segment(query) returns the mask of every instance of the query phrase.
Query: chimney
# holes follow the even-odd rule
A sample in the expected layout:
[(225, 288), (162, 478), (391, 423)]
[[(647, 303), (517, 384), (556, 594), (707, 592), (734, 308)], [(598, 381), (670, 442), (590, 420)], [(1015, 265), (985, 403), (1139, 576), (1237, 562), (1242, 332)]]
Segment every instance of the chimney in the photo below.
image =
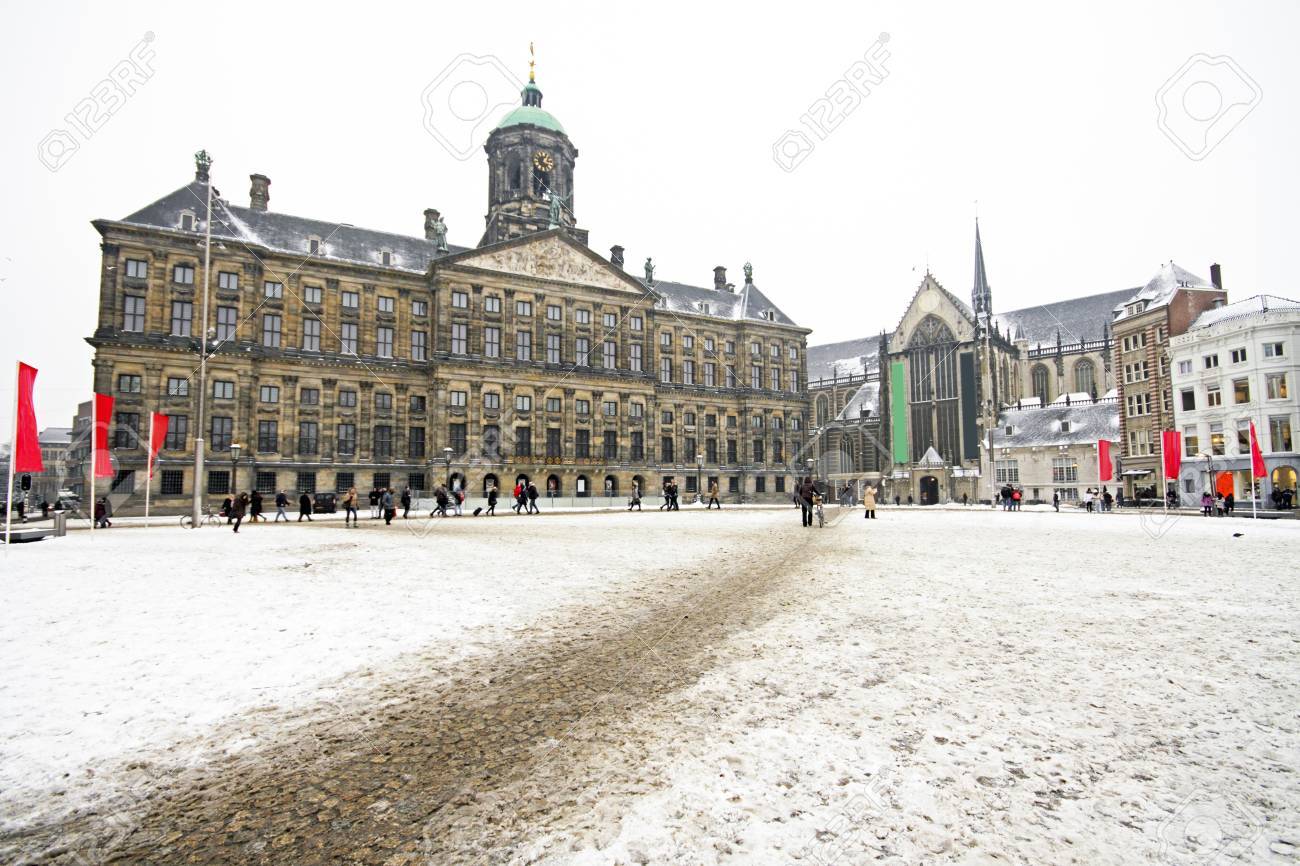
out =
[(624, 268), (624, 248), (620, 245), (613, 245), (610, 249), (610, 263), (621, 270)]
[(1210, 268), (1211, 281), (1214, 287), (1219, 291), (1223, 291), (1223, 286), (1221, 270), (1221, 266), (1217, 263), (1213, 263)]
[(713, 269), (714, 275), (714, 286), (716, 291), (725, 291), (727, 286), (726, 277), (726, 270), (725, 266), (717, 266)]
[(270, 179), (264, 175), (253, 173), (250, 177), (251, 184), (250, 191), (250, 208), (259, 211), (264, 211), (268, 210)]

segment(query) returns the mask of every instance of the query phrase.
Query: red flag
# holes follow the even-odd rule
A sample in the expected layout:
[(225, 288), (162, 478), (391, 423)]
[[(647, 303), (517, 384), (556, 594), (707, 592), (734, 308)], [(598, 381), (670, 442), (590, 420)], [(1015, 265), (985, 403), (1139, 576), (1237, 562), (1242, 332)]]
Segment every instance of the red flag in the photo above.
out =
[(108, 443), (108, 432), (113, 410), (114, 398), (110, 395), (104, 395), (96, 393), (94, 397), (95, 403), (95, 429), (93, 433), (93, 456), (94, 474), (95, 478), (114, 477)]
[(1103, 439), (1098, 441), (1099, 477), (1099, 481), (1109, 481), (1113, 479), (1113, 463), (1110, 452), (1111, 442)]
[(1162, 454), (1165, 477), (1167, 479), (1177, 479), (1181, 460), (1182, 445), (1180, 433), (1175, 430), (1162, 431)]
[(150, 449), (150, 474), (151, 479), (157, 462), (157, 456), (166, 437), (169, 423), (169, 416), (161, 413), (153, 413), (151, 426), (152, 430)]
[(1266, 468), (1253, 421), (1249, 421), (1249, 426), (1252, 472), (1252, 477), (1259, 478), (1265, 477), (1268, 473)]
[(13, 471), (17, 473), (43, 472), (44, 468), (41, 456), (33, 398), (34, 383), (38, 370), (19, 361), (18, 374), (17, 412), (15, 424), (14, 463)]

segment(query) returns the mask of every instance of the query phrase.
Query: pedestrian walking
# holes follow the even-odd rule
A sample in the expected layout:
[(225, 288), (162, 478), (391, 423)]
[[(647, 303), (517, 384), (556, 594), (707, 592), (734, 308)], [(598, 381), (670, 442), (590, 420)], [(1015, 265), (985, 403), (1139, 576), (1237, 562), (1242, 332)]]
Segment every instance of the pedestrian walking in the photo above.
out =
[(305, 491), (300, 494), (299, 501), (299, 513), (298, 522), (301, 522), (304, 517), (310, 522), (312, 522), (313, 505), (310, 495)]
[(219, 513), (227, 518), (227, 524), (229, 525), (233, 520), (232, 509), (233, 511), (233, 500), (230, 496), (226, 496), (223, 500), (220, 511)]
[(108, 510), (106, 500), (100, 499), (95, 502), (93, 509), (93, 517), (94, 523), (97, 528), (108, 528), (112, 525), (108, 515)]
[(641, 511), (641, 495), (640, 484), (635, 481), (632, 484), (632, 488), (627, 510), (630, 511), (634, 509)]
[(1085, 509), (1088, 513), (1092, 513), (1094, 509), (1094, 496), (1092, 488), (1087, 488), (1084, 495), (1084, 501)]
[(380, 499), (385, 525), (391, 525), (392, 520), (396, 514), (394, 492), (392, 488), (388, 488), (383, 491)]
[(265, 519), (262, 513), (263, 509), (263, 497), (260, 491), (254, 490), (250, 498), (249, 513), (250, 523), (265, 522)]
[(1225, 495), (1223, 501), (1225, 516), (1231, 516), (1235, 506), (1235, 497), (1234, 493), (1230, 492)]
[(1052, 498), (1052, 502), (1053, 506), (1055, 512), (1059, 513), (1059, 504), (1060, 500), (1059, 493), (1054, 491)]
[(525, 487), (522, 481), (518, 480), (513, 490), (514, 504), (511, 509), (517, 514), (523, 513), (520, 510), (525, 507), (526, 499)]
[(446, 487), (440, 484), (435, 490), (434, 494), (435, 502), (435, 509), (430, 516), (448, 517), (447, 511), (449, 504), (449, 496)]
[(894, 502), (896, 507), (901, 506), (901, 497), (897, 493), (894, 497)]
[(233, 520), (233, 532), (238, 533), (241, 524), (243, 520), (249, 505), (249, 497), (247, 493), (240, 493), (233, 501), (231, 512)]
[(1209, 491), (1202, 493), (1201, 502), (1203, 516), (1211, 516), (1214, 500)]
[(862, 499), (864, 507), (864, 519), (876, 519), (876, 504), (877, 490), (876, 486), (866, 485), (863, 491)]
[(716, 480), (711, 480), (708, 489), (708, 495), (709, 497), (706, 509), (717, 507), (720, 511), (719, 491), (719, 487)]
[(1103, 486), (1102, 503), (1103, 512), (1111, 512), (1114, 500), (1114, 498), (1110, 492)]
[(277, 492), (274, 502), (277, 512), (273, 522), (279, 522), (282, 518), (288, 523), (287, 512), (287, 507), (289, 503), (288, 497), (284, 491), (281, 490)]
[(1012, 493), (1013, 510), (1017, 511), (1021, 511), (1021, 504), (1023, 496), (1023, 491), (1019, 488), (1015, 488)]
[(409, 486), (404, 488), (400, 499), (403, 510), (403, 518), (408, 520), (412, 502), (412, 498)]
[(527, 513), (532, 514), (540, 514), (540, 510), (536, 503), (539, 496), (539, 491), (535, 484), (531, 481), (529, 481), (526, 488), (527, 506)]
[(963, 492), (962, 497), (962, 503), (964, 507), (969, 505), (968, 497), (968, 493)]
[(487, 493), (487, 503), (486, 515), (491, 516), (495, 516), (495, 509), (498, 499), (498, 489), (495, 484), (489, 486)]
[(345, 513), (345, 527), (350, 525), (355, 526), (359, 524), (358, 507), (358, 501), (359, 497), (355, 487), (350, 487), (344, 496), (342, 503)]
[(811, 528), (813, 520), (813, 504), (816, 488), (810, 477), (805, 477), (798, 491), (799, 502), (801, 511), (802, 525)]

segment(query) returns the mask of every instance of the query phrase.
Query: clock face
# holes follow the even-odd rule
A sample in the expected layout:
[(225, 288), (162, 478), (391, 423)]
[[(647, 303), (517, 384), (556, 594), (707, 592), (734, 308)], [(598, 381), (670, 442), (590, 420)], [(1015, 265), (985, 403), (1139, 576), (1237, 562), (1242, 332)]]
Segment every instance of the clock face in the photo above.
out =
[(533, 157), (533, 162), (535, 169), (548, 172), (554, 169), (554, 161), (550, 154), (543, 151), (537, 151)]

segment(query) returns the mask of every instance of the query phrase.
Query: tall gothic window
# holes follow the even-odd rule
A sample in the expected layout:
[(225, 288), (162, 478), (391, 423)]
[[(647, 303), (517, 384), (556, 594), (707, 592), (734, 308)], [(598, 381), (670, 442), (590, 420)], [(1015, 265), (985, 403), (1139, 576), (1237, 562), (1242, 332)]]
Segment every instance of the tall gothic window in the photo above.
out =
[(1047, 405), (1049, 402), (1049, 372), (1046, 366), (1041, 364), (1036, 364), (1031, 371), (1031, 383), (1032, 395), (1040, 399), (1042, 405)]
[(1087, 393), (1095, 397), (1096, 393), (1095, 368), (1091, 361), (1086, 359), (1078, 362), (1074, 369), (1075, 391)]
[(928, 315), (915, 329), (908, 343), (909, 393), (913, 454), (922, 454), (932, 445), (948, 463), (957, 463), (961, 457), (957, 365), (958, 343), (951, 329), (941, 319)]

